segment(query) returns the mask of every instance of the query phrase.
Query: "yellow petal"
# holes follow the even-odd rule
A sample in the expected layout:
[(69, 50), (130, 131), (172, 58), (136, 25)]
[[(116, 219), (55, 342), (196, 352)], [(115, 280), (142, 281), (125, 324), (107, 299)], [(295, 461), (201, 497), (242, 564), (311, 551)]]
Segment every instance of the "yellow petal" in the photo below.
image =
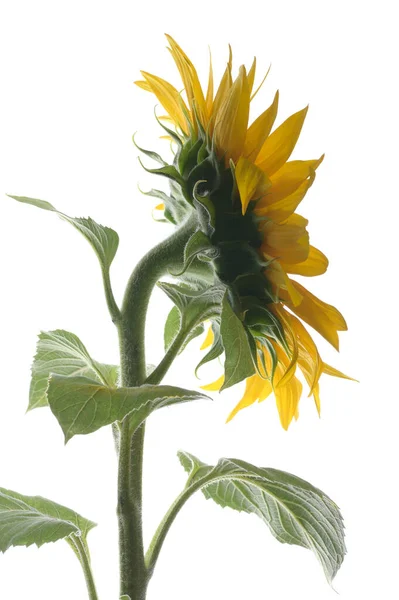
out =
[(152, 89), (148, 82), (146, 81), (140, 80), (134, 82), (137, 86), (144, 90), (152, 93)]
[(287, 161), (293, 150), (299, 137), (308, 108), (306, 108), (294, 114), (290, 117), (281, 125), (268, 137), (258, 155), (256, 162), (258, 166), (266, 172), (270, 176), (278, 170)]
[(296, 370), (299, 350), (296, 334), (292, 327), (290, 315), (278, 305), (274, 308), (283, 326), (285, 335), (291, 351), (290, 362), (287, 361), (287, 355), (284, 356), (281, 348), (276, 349), (280, 361), (284, 357), (285, 369), (281, 377), (276, 383), (274, 390), (285, 385), (286, 385), (295, 374)]
[(233, 83), (232, 80), (232, 53), (230, 45), (229, 47), (229, 60), (219, 85), (213, 102), (212, 109), (212, 117), (209, 124), (209, 132), (211, 136), (213, 132), (214, 126), (216, 121), (220, 110), (226, 101)]
[(213, 97), (214, 91), (213, 68), (212, 63), (212, 59), (211, 52), (209, 58), (210, 60), (209, 69), (208, 84), (206, 98), (206, 105), (208, 116), (208, 121), (212, 113)]
[(294, 274), (311, 277), (320, 275), (326, 272), (329, 262), (327, 257), (319, 250), (313, 246), (309, 246), (309, 255), (305, 261), (295, 264), (286, 264), (282, 262), (281, 264), (285, 271), (290, 274)]
[(313, 392), (313, 396), (318, 413), (318, 414), (320, 418), (321, 411), (321, 407), (319, 391), (319, 384), (317, 384)]
[(298, 412), (298, 406), (302, 391), (302, 384), (294, 375), (286, 385), (275, 389), (276, 404), (279, 414), (281, 424), (285, 430), (287, 430), (292, 420)]
[(170, 35), (166, 34), (168, 40), (170, 45), (170, 51), (178, 69), (186, 92), (189, 105), (191, 110), (193, 123), (195, 124), (194, 114), (197, 114), (201, 123), (205, 127), (207, 123), (207, 111), (206, 104), (203, 92), (196, 69), (191, 61), (181, 48)]
[(255, 208), (255, 213), (259, 216), (266, 216), (277, 224), (287, 220), (295, 211), (298, 206), (303, 199), (314, 180), (315, 176), (314, 170), (312, 176), (305, 180), (292, 194), (273, 203), (269, 202), (272, 196), (272, 186), (268, 191), (266, 195), (258, 202)]
[(349, 380), (353, 381), (358, 382), (358, 380), (346, 375), (340, 371), (329, 365), (323, 362), (323, 373), (332, 376)]
[(215, 381), (209, 384), (202, 386), (200, 386), (202, 390), (209, 391), (219, 391), (223, 385), (225, 378), (224, 374), (222, 376)]
[(156, 211), (157, 210), (164, 210), (165, 208), (165, 207), (164, 203), (161, 203), (155, 206)]
[(213, 344), (214, 339), (214, 335), (213, 330), (211, 325), (208, 330), (207, 334), (200, 348), (200, 350), (203, 350), (207, 348)]
[(262, 171), (253, 163), (242, 156), (238, 160), (235, 170), (235, 176), (242, 206), (242, 214), (245, 214), (250, 201), (259, 199), (261, 197), (265, 194), (270, 185), (267, 175)]
[(290, 315), (291, 323), (297, 338), (298, 348), (298, 364), (310, 388), (309, 395), (313, 393), (322, 373), (323, 367), (323, 363), (320, 357), (317, 347), (309, 333), (299, 319), (293, 315)]
[(303, 182), (307, 180), (318, 167), (324, 159), (324, 154), (319, 159), (315, 160), (299, 161), (290, 161), (286, 163), (275, 173), (270, 178), (273, 186), (269, 192), (268, 204), (272, 204), (292, 194)]
[(178, 91), (168, 82), (156, 76), (146, 72), (142, 72), (142, 74), (145, 78), (151, 90), (158, 99), (167, 112), (177, 125), (186, 133), (188, 132), (187, 124), (184, 112), (184, 103)]
[(250, 160), (255, 161), (262, 146), (269, 135), (275, 120), (277, 114), (278, 106), (279, 93), (277, 90), (273, 101), (269, 108), (265, 111), (252, 123), (247, 132), (244, 146), (243, 155)]
[(250, 69), (248, 73), (248, 85), (250, 94), (252, 94), (252, 91), (254, 83), (256, 70), (256, 57), (254, 57), (254, 59)]
[(230, 157), (235, 163), (241, 154), (244, 145), (248, 122), (250, 97), (248, 83), (245, 67), (241, 66), (239, 75), (234, 82), (227, 99), (221, 108), (217, 116), (214, 133), (216, 146), (220, 156), (224, 156), (227, 165)]
[(253, 404), (258, 400), (260, 396), (265, 394), (265, 390), (271, 393), (272, 388), (270, 382), (264, 380), (260, 377), (258, 375), (254, 375), (246, 380), (246, 388), (243, 396), (239, 403), (235, 407), (231, 412), (227, 418), (227, 423), (241, 410)]
[(287, 298), (283, 301), (295, 314), (317, 331), (338, 350), (339, 348), (339, 341), (337, 332), (347, 330), (347, 326), (344, 318), (340, 312), (334, 307), (326, 303), (318, 298), (297, 282), (291, 280), (294, 287), (303, 297), (302, 302), (295, 307), (286, 294)]
[(270, 71), (271, 65), (270, 65), (268, 69), (261, 82), (255, 91), (255, 92), (252, 93), (250, 100), (252, 101), (255, 97), (263, 85)]
[(286, 263), (294, 263), (306, 261), (309, 251), (309, 236), (306, 228), (308, 221), (299, 215), (293, 213), (284, 223), (280, 224), (268, 221), (263, 225), (262, 230), (264, 237), (261, 248), (263, 252), (277, 258)]
[[(281, 292), (285, 292), (292, 303), (295, 306), (299, 305), (302, 301), (303, 297), (296, 289), (291, 281), (278, 261), (276, 260), (270, 263), (264, 273), (267, 279), (272, 283), (274, 292), (277, 297), (280, 297)], [(266, 260), (270, 260), (272, 257), (266, 254), (263, 255)]]

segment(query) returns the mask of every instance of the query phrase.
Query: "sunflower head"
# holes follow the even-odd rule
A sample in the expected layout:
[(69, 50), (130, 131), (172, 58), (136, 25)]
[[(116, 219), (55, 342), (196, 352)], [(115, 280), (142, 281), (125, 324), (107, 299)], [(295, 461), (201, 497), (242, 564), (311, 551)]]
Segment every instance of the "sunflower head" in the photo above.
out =
[[(211, 61), (205, 92), (192, 62), (172, 37), (167, 36), (170, 51), (183, 85), (183, 93), (162, 78), (143, 71), (143, 80), (136, 82), (140, 87), (154, 94), (167, 113), (158, 119), (172, 144), (175, 157), (170, 165), (153, 152), (141, 150), (161, 163), (161, 168), (146, 170), (170, 178), (170, 195), (155, 190), (151, 193), (164, 200), (157, 208), (164, 211), (165, 219), (179, 226), (192, 214), (196, 215), (197, 228), (186, 247), (185, 283), (195, 283), (197, 291), (208, 293), (209, 288), (222, 290), (247, 340), (246, 348), (252, 358), (252, 369), (245, 369), (246, 389), (244, 396), (230, 417), (239, 410), (274, 393), (282, 425), (285, 429), (298, 414), (298, 406), (302, 391), (302, 377), (308, 385), (319, 411), (319, 380), (322, 373), (342, 377), (346, 376), (323, 362), (312, 338), (303, 324), (307, 323), (338, 349), (338, 332), (346, 329), (345, 320), (337, 309), (314, 296), (290, 275), (315, 276), (326, 272), (328, 261), (324, 254), (309, 244), (308, 221), (295, 211), (315, 179), (315, 173), (323, 158), (289, 161), (305, 120), (307, 107), (295, 113), (274, 129), (279, 97), (278, 91), (267, 109), (250, 123), (250, 104), (266, 78), (255, 90), (256, 59), (248, 71), (243, 65), (234, 79), (231, 48), (226, 67), (219, 83), (215, 86)], [(222, 321), (232, 316), (220, 310), (210, 315), (211, 326), (204, 347), (212, 346), (201, 364), (226, 352), (225, 375), (206, 389), (228, 387), (226, 365), (232, 350)]]

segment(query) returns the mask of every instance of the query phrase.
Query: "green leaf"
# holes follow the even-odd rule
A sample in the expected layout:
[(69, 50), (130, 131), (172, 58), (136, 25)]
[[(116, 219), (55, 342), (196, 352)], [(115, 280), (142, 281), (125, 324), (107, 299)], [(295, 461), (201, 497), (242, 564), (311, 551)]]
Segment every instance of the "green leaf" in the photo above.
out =
[(179, 456), (182, 465), (189, 474), (189, 484), (201, 489), (207, 499), (212, 499), (222, 507), (229, 507), (236, 510), (255, 514), (264, 521), (278, 541), (308, 548), (315, 554), (322, 566), (329, 583), (333, 579), (342, 563), (345, 554), (344, 531), (343, 521), (338, 507), (327, 495), (304, 480), (285, 472), (267, 468), (260, 468), (240, 460), (232, 459), (221, 459), (215, 467), (208, 466), (187, 453), (181, 452)]
[(204, 332), (203, 322), (209, 319), (214, 319), (220, 316), (221, 304), (224, 292), (224, 287), (220, 286), (213, 286), (199, 290), (194, 290), (185, 285), (179, 285), (161, 282), (157, 284), (169, 297), (176, 305), (169, 314), (168, 318), (166, 322), (164, 335), (165, 341), (169, 345), (180, 331), (184, 332), (185, 338), (181, 352), (190, 341)]
[(85, 376), (111, 387), (115, 387), (118, 379), (118, 367), (113, 365), (104, 365), (92, 359), (83, 344), (77, 336), (63, 329), (40, 333), (36, 353), (32, 367), (32, 376), (29, 395), (29, 403), (28, 410), (48, 405), (46, 392), (49, 378), (51, 373), (67, 376)]
[(157, 385), (145, 385), (138, 387), (109, 388), (85, 377), (66, 377), (53, 374), (50, 379), (47, 394), (50, 407), (58, 421), (64, 433), (66, 442), (76, 434), (88, 434), (114, 422), (123, 420), (126, 415), (130, 415), (131, 426), (133, 431), (155, 410), (163, 407), (208, 397), (198, 392), (171, 386)]
[(88, 241), (97, 255), (103, 272), (108, 273), (112, 262), (115, 256), (119, 243), (119, 236), (115, 231), (107, 227), (100, 225), (90, 218), (73, 218), (66, 215), (59, 211), (52, 205), (45, 201), (26, 197), (9, 195), (12, 198), (20, 202), (32, 205), (45, 210), (56, 212), (62, 219), (67, 221), (73, 225)]
[(220, 333), (220, 325), (215, 319), (212, 323), (212, 327), (214, 335), (214, 340), (212, 345), (210, 349), (206, 355), (202, 359), (198, 364), (195, 370), (196, 377), (200, 368), (200, 367), (217, 358), (222, 354), (223, 354), (224, 350)]
[(39, 547), (46, 543), (54, 542), (74, 534), (85, 538), (87, 534), (96, 524), (84, 518), (77, 513), (63, 506), (39, 496), (25, 496), (0, 487), (0, 551), (5, 552), (10, 546), (28, 546), (35, 544)]
[(172, 343), (179, 332), (180, 328), (180, 323), (181, 319), (179, 309), (174, 305), (169, 313), (167, 319), (165, 323), (164, 334), (164, 346), (166, 352)]
[(168, 163), (162, 159), (162, 157), (157, 153), (153, 151), (145, 149), (141, 147), (137, 144), (135, 140), (135, 135), (137, 134), (133, 134), (132, 139), (133, 143), (138, 150), (156, 162), (157, 162), (163, 166), (166, 166)]
[(226, 389), (253, 375), (255, 370), (247, 335), (244, 326), (231, 307), (226, 295), (224, 296), (221, 317), (221, 333), (222, 341), (226, 354), (224, 366), (225, 374), (225, 382), (221, 389), (222, 390)]

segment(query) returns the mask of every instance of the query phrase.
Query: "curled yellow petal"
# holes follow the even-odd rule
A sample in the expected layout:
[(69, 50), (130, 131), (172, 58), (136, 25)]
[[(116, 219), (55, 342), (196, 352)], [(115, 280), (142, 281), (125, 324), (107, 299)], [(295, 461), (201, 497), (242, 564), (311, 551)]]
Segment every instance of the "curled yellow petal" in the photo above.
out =
[(253, 163), (242, 156), (238, 160), (235, 170), (235, 176), (242, 206), (242, 214), (245, 214), (250, 201), (258, 199), (264, 195), (270, 186), (270, 182), (266, 174), (262, 171)]
[(292, 115), (268, 137), (260, 151), (256, 160), (256, 164), (270, 176), (281, 168), (283, 164), (287, 161), (293, 150), (299, 137), (307, 113), (308, 107)]

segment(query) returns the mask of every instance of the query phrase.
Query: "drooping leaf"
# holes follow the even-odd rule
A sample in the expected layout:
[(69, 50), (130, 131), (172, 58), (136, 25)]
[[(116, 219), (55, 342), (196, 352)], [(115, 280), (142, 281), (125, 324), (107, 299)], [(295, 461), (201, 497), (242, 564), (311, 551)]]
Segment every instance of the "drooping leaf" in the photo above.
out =
[(201, 360), (198, 364), (195, 370), (196, 376), (200, 367), (217, 358), (223, 354), (224, 350), (220, 333), (220, 327), (219, 322), (215, 320), (212, 324), (212, 329), (214, 334), (214, 338), (213, 343), (210, 349), (207, 353)]
[(225, 362), (224, 366), (225, 374), (225, 381), (221, 389), (226, 389), (253, 375), (255, 371), (255, 369), (247, 334), (243, 324), (232, 309), (226, 295), (223, 300), (223, 306), (221, 316), (221, 336), (223, 345), (225, 352)]
[(0, 551), (5, 552), (10, 546), (28, 546), (35, 544), (39, 547), (44, 544), (68, 537), (72, 534), (85, 538), (87, 534), (96, 524), (84, 518), (77, 513), (63, 506), (39, 496), (25, 496), (0, 487)]
[(28, 410), (48, 405), (46, 392), (50, 373), (67, 376), (85, 376), (111, 387), (115, 387), (118, 379), (118, 367), (99, 363), (91, 358), (84, 345), (76, 335), (63, 330), (56, 330), (47, 332), (42, 332), (39, 336), (36, 353), (32, 367), (32, 376), (29, 395), (29, 403)]
[[(345, 554), (344, 531), (343, 521), (338, 507), (327, 495), (307, 482), (291, 474), (273, 469), (260, 468), (240, 460), (232, 459), (221, 459), (215, 467), (208, 466), (189, 454), (182, 451), (179, 455), (182, 465), (189, 474), (188, 486), (195, 484), (200, 487), (207, 499), (212, 499), (222, 507), (229, 507), (239, 511), (255, 514), (264, 521), (276, 539), (281, 542), (300, 546), (310, 549), (319, 559), (329, 583), (333, 579), (342, 563)], [(203, 486), (199, 485), (203, 479)]]
[(50, 407), (58, 421), (64, 433), (66, 442), (76, 434), (88, 434), (114, 422), (123, 420), (128, 413), (133, 432), (155, 410), (160, 408), (207, 397), (201, 393), (172, 386), (156, 385), (145, 385), (138, 387), (130, 387), (110, 388), (86, 377), (68, 377), (56, 375), (52, 375), (50, 379), (47, 394)]
[(73, 225), (87, 240), (94, 250), (100, 262), (101, 267), (104, 273), (108, 273), (109, 269), (117, 251), (119, 243), (119, 236), (115, 231), (108, 227), (100, 225), (90, 218), (73, 218), (68, 216), (57, 210), (54, 206), (47, 202), (42, 200), (19, 196), (10, 195), (10, 197), (20, 202), (32, 205), (42, 209), (52, 211), (58, 214), (62, 219), (67, 221)]

